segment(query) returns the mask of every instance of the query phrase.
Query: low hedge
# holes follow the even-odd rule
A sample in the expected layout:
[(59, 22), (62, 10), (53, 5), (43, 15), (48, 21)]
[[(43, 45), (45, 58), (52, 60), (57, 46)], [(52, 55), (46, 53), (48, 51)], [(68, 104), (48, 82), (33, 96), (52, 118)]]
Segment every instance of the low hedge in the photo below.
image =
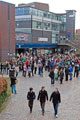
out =
[(1, 95), (7, 91), (7, 82), (5, 78), (1, 77), (0, 80), (0, 95)]
[(9, 96), (11, 95), (10, 81), (10, 79), (8, 78), (2, 78), (4, 77), (0, 78), (0, 112), (2, 112), (2, 111), (6, 106), (8, 101), (7, 101)]
[(4, 94), (3, 92), (1, 96), (0, 94), (0, 108), (4, 102), (6, 98), (7, 94), (5, 91)]

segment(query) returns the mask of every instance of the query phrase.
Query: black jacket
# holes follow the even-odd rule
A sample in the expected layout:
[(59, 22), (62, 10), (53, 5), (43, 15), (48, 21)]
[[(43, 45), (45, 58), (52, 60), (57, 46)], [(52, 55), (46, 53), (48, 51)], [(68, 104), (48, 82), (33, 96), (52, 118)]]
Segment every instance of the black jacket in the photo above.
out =
[(12, 77), (10, 78), (11, 82), (11, 86), (16, 84), (16, 77)]
[(63, 79), (64, 77), (64, 72), (60, 72), (60, 78)]
[(56, 104), (60, 103), (61, 101), (60, 93), (58, 92), (59, 93), (54, 92), (51, 94), (50, 101), (52, 100), (53, 103)]
[(46, 103), (46, 98), (48, 101), (48, 95), (46, 90), (44, 91), (40, 90), (39, 94), (37, 99), (41, 101), (40, 102), (44, 103), (45, 101)]
[(78, 72), (78, 66), (75, 66), (75, 70), (73, 71)]
[(49, 76), (50, 78), (54, 78), (54, 72), (50, 72)]
[(32, 101), (36, 98), (35, 93), (36, 92), (28, 92), (27, 97), (28, 100), (31, 101)]
[(68, 75), (69, 73), (69, 68), (65, 68), (65, 74)]

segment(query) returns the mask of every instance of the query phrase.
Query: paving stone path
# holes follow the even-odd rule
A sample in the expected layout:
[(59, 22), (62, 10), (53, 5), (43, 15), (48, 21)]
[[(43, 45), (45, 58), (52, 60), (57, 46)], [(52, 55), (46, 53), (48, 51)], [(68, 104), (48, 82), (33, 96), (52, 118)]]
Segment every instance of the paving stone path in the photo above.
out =
[(57, 118), (54, 118), (54, 112), (52, 103), (48, 101), (47, 103), (46, 101), (45, 116), (42, 116), (39, 101), (35, 100), (34, 105), (33, 113), (31, 115), (29, 112), (27, 100), (26, 95), (29, 88), (29, 87), (33, 87), (36, 92), (36, 96), (37, 96), (39, 91), (43, 85), (46, 86), (46, 90), (48, 91), (49, 98), (51, 94), (55, 87), (59, 87), (58, 88), (61, 94), (62, 101), (60, 105), (59, 106), (59, 118), (58, 116), (57, 120), (80, 120), (80, 78), (77, 79), (75, 78), (74, 77), (72, 81), (65, 82), (64, 80), (63, 85), (58, 84), (60, 83), (59, 82), (58, 80), (53, 87), (50, 83), (50, 79), (47, 72), (45, 72), (44, 75), (44, 77), (40, 77), (37, 75), (31, 78), (25, 77), (27, 78), (22, 77), (22, 75), (20, 72), (19, 74), (17, 88), (17, 95), (11, 95), (11, 97), (9, 101), (9, 103), (5, 110), (0, 114), (0, 120), (54, 120)]

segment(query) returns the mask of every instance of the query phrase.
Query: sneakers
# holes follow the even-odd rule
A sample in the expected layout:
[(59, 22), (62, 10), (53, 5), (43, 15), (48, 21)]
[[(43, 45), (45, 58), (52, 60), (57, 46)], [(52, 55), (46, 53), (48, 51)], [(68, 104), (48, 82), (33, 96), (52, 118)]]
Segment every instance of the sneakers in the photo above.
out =
[(58, 118), (58, 115), (54, 116), (57, 118)]

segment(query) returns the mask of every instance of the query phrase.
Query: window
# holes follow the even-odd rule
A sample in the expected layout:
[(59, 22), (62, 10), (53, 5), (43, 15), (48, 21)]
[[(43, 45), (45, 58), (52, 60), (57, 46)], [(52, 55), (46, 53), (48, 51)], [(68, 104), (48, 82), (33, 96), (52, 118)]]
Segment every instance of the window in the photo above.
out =
[(52, 30), (59, 31), (60, 31), (60, 24), (52, 23)]
[(31, 28), (31, 21), (17, 21), (16, 24), (16, 28)]
[(48, 18), (48, 13), (46, 12), (44, 12), (43, 17)]
[(57, 20), (57, 16), (56, 15), (52, 13), (51, 17), (52, 16), (51, 18), (54, 20)]
[(33, 21), (32, 24), (32, 28), (42, 29), (42, 22), (38, 21)]
[(38, 14), (37, 12), (38, 16), (43, 17), (43, 11), (38, 10)]
[(61, 31), (64, 32), (66, 31), (66, 26), (67, 25), (63, 24), (61, 26)]
[(62, 15), (61, 18), (60, 18), (63, 23), (66, 23), (66, 15)]
[(15, 12), (16, 16), (23, 15), (29, 15), (29, 8), (16, 8)]
[(51, 19), (51, 13), (48, 13), (48, 18)]
[(37, 9), (30, 8), (30, 14), (33, 15), (37, 16)]
[(51, 23), (46, 21), (44, 21), (43, 24), (43, 29), (46, 30), (51, 30)]

